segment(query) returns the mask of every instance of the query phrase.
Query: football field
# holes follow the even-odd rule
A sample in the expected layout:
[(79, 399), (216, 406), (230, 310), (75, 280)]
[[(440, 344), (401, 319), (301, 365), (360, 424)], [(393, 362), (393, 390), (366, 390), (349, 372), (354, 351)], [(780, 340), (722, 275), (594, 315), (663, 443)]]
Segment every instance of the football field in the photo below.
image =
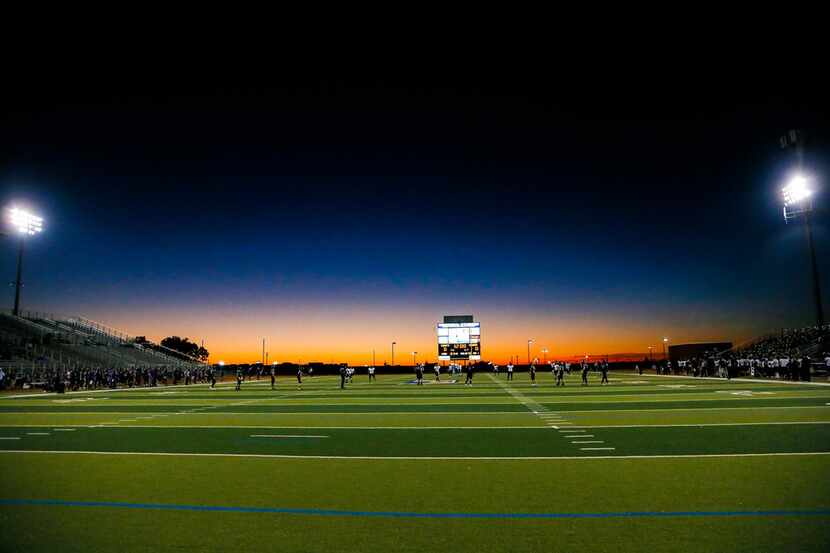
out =
[(446, 381), (415, 386), (407, 375), (380, 375), (375, 383), (360, 374), (342, 391), (337, 377), (306, 378), (300, 391), (293, 378), (281, 376), (274, 391), (267, 379), (245, 382), (239, 392), (232, 384), (183, 386), (54, 394), (27, 394), (0, 397), (0, 523), (3, 551), (447, 551), (480, 553), (494, 551), (830, 551), (830, 386), (778, 382), (702, 379), (611, 373), (611, 384), (602, 387), (593, 373), (586, 388), (575, 373), (558, 389), (548, 373), (540, 373), (539, 387), (531, 387), (526, 372), (507, 382), (505, 374), (477, 373), (472, 387)]

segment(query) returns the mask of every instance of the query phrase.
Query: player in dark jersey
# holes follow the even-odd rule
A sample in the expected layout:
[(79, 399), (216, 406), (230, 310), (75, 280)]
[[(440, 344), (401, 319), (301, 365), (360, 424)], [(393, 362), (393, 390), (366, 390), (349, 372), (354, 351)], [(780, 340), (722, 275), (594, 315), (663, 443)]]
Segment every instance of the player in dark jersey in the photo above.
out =
[(582, 384), (584, 385), (588, 385), (588, 379), (589, 365), (583, 361), (582, 366)]
[(274, 390), (275, 388), (275, 369), (273, 366), (270, 371), (271, 383), (271, 389)]
[(466, 370), (466, 374), (465, 385), (467, 385), (472, 386), (473, 380), (473, 368), (472, 364), (467, 364)]
[(535, 364), (531, 363), (529, 370), (530, 377), (532, 384), (532, 386), (536, 386), (536, 369)]
[(603, 362), (601, 365), (600, 369), (602, 375), (601, 384), (605, 384), (609, 383), (608, 378), (608, 366), (607, 362)]
[(302, 378), (303, 372), (302, 374), (302, 369), (299, 365), (296, 377), (297, 375), (297, 388), (301, 390), (302, 388)]
[(346, 371), (345, 367), (341, 366), (340, 369), (340, 389), (344, 389), (345, 385), (346, 375)]
[(236, 384), (235, 391), (240, 391), (241, 389), (241, 385), (243, 380), (242, 371), (238, 369), (237, 371), (236, 378), (237, 382)]

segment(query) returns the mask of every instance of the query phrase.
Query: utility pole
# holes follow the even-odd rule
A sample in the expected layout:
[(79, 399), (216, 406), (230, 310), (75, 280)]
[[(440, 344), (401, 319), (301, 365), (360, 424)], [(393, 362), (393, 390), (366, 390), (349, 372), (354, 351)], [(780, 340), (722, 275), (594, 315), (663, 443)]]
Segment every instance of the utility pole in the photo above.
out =
[(395, 347), (396, 343), (394, 340), (391, 345), (392, 347), (391, 361), (391, 365), (394, 366), (394, 359)]

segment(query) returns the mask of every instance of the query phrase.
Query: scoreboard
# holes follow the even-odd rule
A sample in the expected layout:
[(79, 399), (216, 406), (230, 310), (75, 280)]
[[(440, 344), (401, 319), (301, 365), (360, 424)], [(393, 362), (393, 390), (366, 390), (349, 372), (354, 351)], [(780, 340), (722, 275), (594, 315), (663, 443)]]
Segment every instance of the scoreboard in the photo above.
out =
[[(445, 317), (445, 322), (437, 324), (438, 360), (477, 360), (481, 359), (480, 340), (480, 323), (472, 321), (472, 316), (464, 316), (460, 317)], [(454, 319), (463, 319), (465, 322), (446, 322)]]

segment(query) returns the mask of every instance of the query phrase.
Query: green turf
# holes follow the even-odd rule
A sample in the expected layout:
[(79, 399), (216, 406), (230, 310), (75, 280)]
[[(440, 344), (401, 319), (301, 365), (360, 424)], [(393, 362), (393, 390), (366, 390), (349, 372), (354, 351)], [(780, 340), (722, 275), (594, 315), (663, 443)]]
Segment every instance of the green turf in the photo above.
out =
[[(126, 503), (440, 513), (592, 513), (641, 512), (806, 511), (830, 509), (830, 486), (822, 476), (830, 464), (830, 416), (830, 388), (762, 382), (731, 382), (615, 374), (609, 387), (581, 387), (573, 375), (565, 389), (555, 389), (547, 378), (539, 388), (531, 388), (524, 374), (511, 383), (482, 374), (472, 388), (457, 384), (411, 386), (409, 376), (380, 376), (375, 384), (359, 379), (341, 393), (334, 377), (307, 379), (301, 392), (286, 378), (273, 393), (265, 381), (246, 383), (240, 393), (227, 386), (102, 392), (0, 399), (0, 438), (20, 438), (0, 441), (0, 499), (95, 501)], [(65, 506), (0, 505), (3, 551), (488, 551), (825, 551), (830, 549), (830, 515), (792, 515), (559, 519), (417, 519)], [(614, 450), (584, 451), (574, 441), (598, 441)], [(326, 435), (322, 438), (251, 438), (255, 435)], [(331, 459), (297, 456), (337, 455)]]

